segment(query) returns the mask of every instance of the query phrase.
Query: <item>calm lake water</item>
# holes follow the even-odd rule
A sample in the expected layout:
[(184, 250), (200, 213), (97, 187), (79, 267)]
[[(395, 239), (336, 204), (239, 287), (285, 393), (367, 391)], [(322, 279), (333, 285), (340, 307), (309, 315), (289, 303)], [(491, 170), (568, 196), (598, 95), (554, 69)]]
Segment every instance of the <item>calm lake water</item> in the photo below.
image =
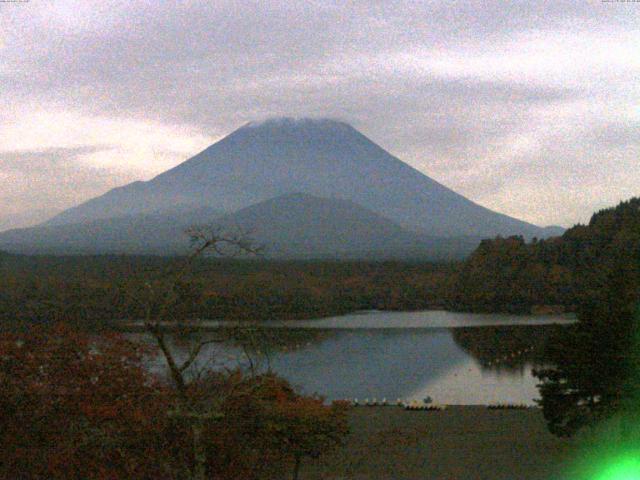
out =
[[(196, 369), (229, 367), (252, 368), (259, 370), (270, 368), (287, 379), (305, 393), (316, 393), (328, 399), (354, 399), (421, 400), (430, 395), (435, 403), (452, 404), (483, 404), (507, 402), (533, 404), (539, 393), (531, 369), (545, 365), (545, 346), (552, 331), (574, 321), (571, 316), (524, 316), (456, 313), (441, 311), (407, 312), (379, 312), (375, 311), (301, 322), (274, 322), (263, 327), (234, 333), (235, 340), (208, 345), (202, 352)], [(173, 347), (183, 356), (187, 355), (189, 339), (176, 340)], [(150, 368), (157, 371), (165, 370), (162, 357), (150, 361)], [(205, 338), (217, 335), (214, 330), (200, 334)]]

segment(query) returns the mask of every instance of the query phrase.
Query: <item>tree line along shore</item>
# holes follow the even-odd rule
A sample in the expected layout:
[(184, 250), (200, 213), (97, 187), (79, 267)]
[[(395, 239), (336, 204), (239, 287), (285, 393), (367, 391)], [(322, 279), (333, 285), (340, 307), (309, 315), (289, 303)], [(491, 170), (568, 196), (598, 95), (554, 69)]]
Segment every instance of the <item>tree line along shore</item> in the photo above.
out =
[[(387, 261), (269, 261), (258, 258), (236, 259), (202, 259), (178, 287), (178, 297), (171, 307), (177, 315), (188, 318), (242, 320), (306, 319), (371, 309), (392, 310), (448, 309), (475, 312), (554, 313), (577, 310), (602, 283), (616, 252), (633, 252), (638, 200), (631, 200), (611, 209), (596, 213), (588, 225), (576, 225), (560, 237), (526, 242), (520, 237), (499, 238), (483, 241), (470, 257), (460, 262), (438, 263)], [(4, 326), (62, 318), (88, 328), (107, 327), (115, 319), (141, 318), (140, 306), (131, 301), (130, 292), (139, 290), (149, 277), (168, 270), (179, 260), (174, 258), (134, 256), (25, 256), (2, 253), (0, 257), (0, 319)]]

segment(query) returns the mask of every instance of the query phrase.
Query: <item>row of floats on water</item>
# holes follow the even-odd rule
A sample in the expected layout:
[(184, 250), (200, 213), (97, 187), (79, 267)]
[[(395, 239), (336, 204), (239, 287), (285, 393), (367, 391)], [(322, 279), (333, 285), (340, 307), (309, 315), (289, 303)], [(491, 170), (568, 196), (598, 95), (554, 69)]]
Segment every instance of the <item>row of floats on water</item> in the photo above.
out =
[[(388, 402), (386, 398), (378, 401), (375, 398), (371, 400), (367, 399), (361, 402), (356, 397), (350, 402), (352, 406), (364, 406), (368, 407), (385, 406), (395, 406), (403, 408), (404, 410), (417, 411), (443, 411), (447, 409), (447, 405), (437, 404), (433, 404), (429, 397), (421, 402), (414, 400), (409, 402), (405, 402), (398, 398), (395, 402)], [(512, 403), (500, 403), (496, 404), (490, 404), (486, 406), (487, 409), (494, 410), (519, 410), (540, 408), (535, 405), (520, 404)]]
[(534, 405), (520, 404), (502, 403), (500, 404), (495, 404), (487, 405), (487, 409), (498, 410), (504, 410), (525, 409), (535, 409), (540, 407)]
[(361, 402), (356, 398), (350, 403), (354, 406), (395, 406), (403, 408), (407, 410), (442, 411), (446, 409), (445, 405), (432, 404), (429, 397), (422, 402), (415, 401), (405, 402), (398, 398), (395, 403), (389, 402), (384, 398), (380, 401), (376, 400), (375, 398), (371, 400), (367, 399)]

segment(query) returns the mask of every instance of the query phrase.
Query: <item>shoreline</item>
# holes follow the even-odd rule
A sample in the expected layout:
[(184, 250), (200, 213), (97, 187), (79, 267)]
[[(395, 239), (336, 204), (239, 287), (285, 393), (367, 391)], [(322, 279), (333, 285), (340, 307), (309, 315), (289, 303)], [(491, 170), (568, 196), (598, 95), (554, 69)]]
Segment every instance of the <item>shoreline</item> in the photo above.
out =
[[(520, 325), (561, 325), (576, 322), (575, 314), (568, 313), (546, 313), (528, 314), (463, 312), (440, 309), (424, 309), (422, 310), (358, 310), (351, 312), (309, 319), (283, 320), (263, 320), (254, 322), (230, 320), (208, 320), (202, 319), (182, 325), (171, 322), (162, 322), (159, 327), (166, 331), (178, 330), (182, 328), (203, 331), (216, 331), (226, 328), (307, 329), (329, 330), (338, 329), (342, 330), (373, 329), (417, 329), (450, 328), (493, 327)], [(130, 323), (119, 320), (111, 322), (112, 329), (126, 333), (139, 333), (147, 331), (141, 319)], [(477, 321), (463, 322), (455, 321), (456, 316), (475, 316)], [(499, 320), (489, 320), (497, 316), (512, 318), (514, 322)], [(377, 317), (406, 316), (405, 320), (399, 319), (378, 318)], [(437, 318), (438, 315), (448, 315), (452, 317), (447, 325), (447, 319)], [(419, 315), (431, 315), (436, 318), (414, 318)], [(347, 323), (351, 319), (356, 321)]]

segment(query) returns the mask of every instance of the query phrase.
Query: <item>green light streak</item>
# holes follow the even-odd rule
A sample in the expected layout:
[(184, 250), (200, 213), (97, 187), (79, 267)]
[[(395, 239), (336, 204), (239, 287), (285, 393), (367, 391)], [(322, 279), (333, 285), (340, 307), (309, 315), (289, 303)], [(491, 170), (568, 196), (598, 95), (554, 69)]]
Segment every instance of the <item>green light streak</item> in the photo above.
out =
[(615, 459), (609, 464), (604, 467), (592, 480), (640, 480), (640, 458), (635, 455)]
[(640, 480), (640, 305), (638, 305), (635, 316), (634, 343), (636, 347), (627, 353), (629, 359), (636, 369), (635, 375), (630, 378), (627, 385), (628, 391), (628, 396), (623, 407), (613, 416), (600, 422), (591, 429), (587, 429), (577, 436), (575, 446), (574, 459), (566, 466), (564, 474), (558, 477), (554, 477), (553, 480)]

